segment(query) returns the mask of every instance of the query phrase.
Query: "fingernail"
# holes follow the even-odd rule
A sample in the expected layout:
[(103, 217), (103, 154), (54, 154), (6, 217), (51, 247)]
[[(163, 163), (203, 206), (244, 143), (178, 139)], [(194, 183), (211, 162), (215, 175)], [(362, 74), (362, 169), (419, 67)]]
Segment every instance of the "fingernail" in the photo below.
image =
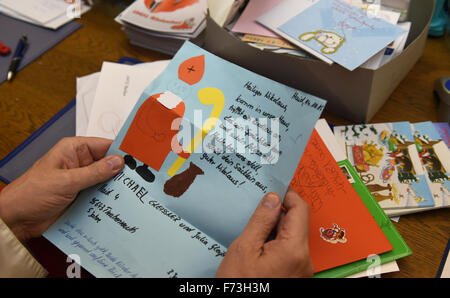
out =
[(280, 199), (278, 195), (274, 193), (269, 193), (263, 198), (262, 205), (267, 208), (271, 208), (272, 209), (278, 207), (280, 203)]
[(122, 162), (121, 158), (117, 156), (111, 156), (107, 161), (108, 164), (113, 171), (115, 171), (121, 168)]

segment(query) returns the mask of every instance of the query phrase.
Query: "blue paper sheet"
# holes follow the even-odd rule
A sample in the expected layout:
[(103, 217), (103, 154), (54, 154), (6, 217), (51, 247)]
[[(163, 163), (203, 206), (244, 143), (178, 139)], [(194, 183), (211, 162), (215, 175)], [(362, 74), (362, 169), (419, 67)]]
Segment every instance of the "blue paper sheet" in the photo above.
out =
[[(115, 276), (120, 277), (141, 276), (150, 277), (213, 277), (230, 243), (241, 233), (261, 198), (270, 191), (284, 195), (292, 178), (313, 128), (325, 105), (325, 101), (268, 79), (221, 59), (190, 43), (186, 42), (163, 73), (147, 87), (109, 150), (107, 154), (131, 155), (123, 171), (111, 180), (81, 192), (76, 201), (64, 215), (43, 235), (67, 254), (79, 254), (82, 266), (96, 276), (103, 277)], [(185, 151), (196, 134), (203, 130), (204, 139), (186, 159), (181, 158), (170, 148), (165, 147), (167, 137), (175, 132), (172, 143), (180, 142)], [(178, 117), (181, 121), (171, 129), (166, 127), (169, 119)], [(239, 127), (243, 122), (249, 124), (249, 128)]]
[(278, 27), (282, 31), (290, 36), (299, 43), (312, 49), (348, 69), (353, 70), (362, 64), (374, 55), (380, 51), (405, 32), (404, 30), (381, 19), (369, 15), (363, 10), (359, 8), (340, 0), (321, 0)]

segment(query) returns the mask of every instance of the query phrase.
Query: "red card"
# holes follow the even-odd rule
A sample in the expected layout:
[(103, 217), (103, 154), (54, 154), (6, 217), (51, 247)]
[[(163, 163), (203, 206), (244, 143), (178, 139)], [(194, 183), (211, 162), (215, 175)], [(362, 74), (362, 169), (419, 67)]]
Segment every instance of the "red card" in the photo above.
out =
[(308, 143), (290, 186), (310, 205), (310, 231), (309, 242), (311, 255), (314, 265), (315, 273), (366, 258), (370, 255), (383, 253), (392, 250), (392, 246), (373, 217), (348, 180), (342, 170), (329, 151), (316, 130), (314, 130)]

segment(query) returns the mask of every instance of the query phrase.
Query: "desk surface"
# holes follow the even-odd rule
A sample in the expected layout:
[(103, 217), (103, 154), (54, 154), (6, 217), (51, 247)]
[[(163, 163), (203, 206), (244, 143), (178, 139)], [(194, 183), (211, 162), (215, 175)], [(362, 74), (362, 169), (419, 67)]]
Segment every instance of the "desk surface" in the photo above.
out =
[[(121, 9), (105, 2), (101, 2), (79, 20), (83, 24), (82, 28), (36, 60), (19, 73), (12, 83), (0, 84), (0, 160), (5, 156), (73, 99), (76, 93), (76, 78), (101, 70), (102, 61), (116, 61), (124, 56), (134, 57), (146, 61), (170, 59), (169, 56), (131, 46), (117, 23), (113, 19)], [(438, 102), (433, 95), (433, 83), (438, 77), (450, 75), (450, 51), (446, 46), (443, 38), (431, 39), (427, 41), (423, 56), (397, 88), (386, 103), (370, 122), (418, 121), (437, 121)], [(447, 242), (450, 237), (450, 209), (445, 209), (404, 216), (395, 225), (414, 253), (398, 261), (400, 272), (382, 275), (388, 277), (434, 277), (438, 270)], [(324, 117), (331, 123), (339, 125), (353, 123), (349, 121), (325, 112)]]

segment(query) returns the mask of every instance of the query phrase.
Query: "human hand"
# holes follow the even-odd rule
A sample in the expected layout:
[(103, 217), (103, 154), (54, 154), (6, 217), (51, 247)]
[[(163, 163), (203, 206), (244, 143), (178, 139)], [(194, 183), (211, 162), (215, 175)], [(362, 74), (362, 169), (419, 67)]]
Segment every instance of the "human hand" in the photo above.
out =
[(65, 138), (60, 141), (47, 153), (40, 159), (26, 172), (6, 187), (0, 193), (0, 217), (9, 227), (19, 240), (24, 241), (39, 236), (60, 216), (76, 197), (79, 191), (111, 178), (123, 168), (124, 162), (122, 157), (118, 155), (104, 157), (112, 141), (100, 138), (76, 137), (72, 138)]
[[(284, 204), (287, 210), (286, 214), (281, 212), (281, 199), (277, 193), (270, 193), (265, 196), (258, 206), (246, 227), (239, 237), (231, 244), (217, 272), (216, 277), (291, 277), (313, 277), (313, 264), (310, 257), (308, 240), (309, 232), (309, 206), (293, 190), (289, 189), (285, 197)], [(275, 239), (266, 242), (272, 231), (277, 225), (277, 231)]]

